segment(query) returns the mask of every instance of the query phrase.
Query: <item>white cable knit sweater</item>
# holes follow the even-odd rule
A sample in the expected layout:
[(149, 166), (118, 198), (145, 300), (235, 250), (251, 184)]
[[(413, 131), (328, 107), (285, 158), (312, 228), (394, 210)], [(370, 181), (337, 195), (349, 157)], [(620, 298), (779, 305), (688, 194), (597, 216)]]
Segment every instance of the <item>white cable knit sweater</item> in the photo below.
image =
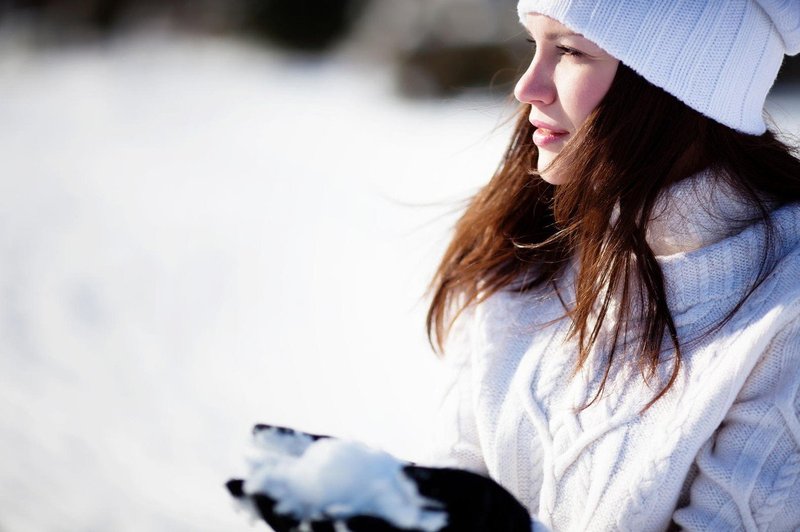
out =
[[(502, 291), (462, 318), (444, 361), (452, 371), (442, 407), (434, 463), (461, 467), (491, 475), (529, 508), (536, 529), (662, 531), (673, 525), (692, 530), (796, 530), (800, 525), (800, 204), (774, 210), (777, 255), (770, 274), (728, 323), (709, 336), (691, 341), (730, 312), (757, 276), (764, 239), (763, 227), (758, 224), (743, 228), (730, 224), (720, 225), (718, 216), (685, 212), (659, 219), (648, 237), (664, 272), (668, 300), (684, 350), (682, 372), (671, 390), (646, 413), (639, 411), (654, 395), (635, 370), (613, 371), (603, 399), (582, 412), (575, 411), (596, 389), (602, 353), (596, 352), (585, 369), (574, 376), (576, 342), (565, 338), (569, 325), (558, 297), (548, 288), (522, 295)], [(725, 196), (714, 193), (714, 214), (740, 212)], [(559, 286), (567, 303), (574, 301), (568, 274)], [(675, 204), (697, 206), (697, 200)], [(664, 212), (680, 212), (676, 206)]]

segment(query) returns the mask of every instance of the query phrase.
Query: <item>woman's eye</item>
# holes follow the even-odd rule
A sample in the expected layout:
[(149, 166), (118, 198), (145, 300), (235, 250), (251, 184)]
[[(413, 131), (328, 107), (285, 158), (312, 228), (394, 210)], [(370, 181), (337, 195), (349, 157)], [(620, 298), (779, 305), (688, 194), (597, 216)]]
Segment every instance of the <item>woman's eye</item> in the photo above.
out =
[(536, 41), (530, 38), (527, 38), (526, 41), (532, 45), (532, 49), (535, 51), (537, 47), (536, 42)]
[(561, 55), (568, 55), (572, 56), (579, 57), (583, 55), (583, 53), (577, 50), (564, 46), (556, 46), (559, 51)]

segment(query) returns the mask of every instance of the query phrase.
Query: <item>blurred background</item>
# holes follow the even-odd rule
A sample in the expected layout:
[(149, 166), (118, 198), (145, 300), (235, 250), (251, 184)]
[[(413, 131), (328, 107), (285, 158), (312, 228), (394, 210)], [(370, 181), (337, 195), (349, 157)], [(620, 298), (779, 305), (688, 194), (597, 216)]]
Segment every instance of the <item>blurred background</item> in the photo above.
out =
[[(227, 478), (245, 473), (244, 453), (252, 423), (265, 422), (363, 440), (407, 459), (423, 459), (441, 368), (424, 338), (425, 288), (463, 201), (488, 179), (503, 152), (514, 107), (507, 96), (529, 53), (516, 19), (514, 0), (331, 0), (1, 0), (0, 15), (0, 457), (0, 532), (55, 531), (203, 531), (259, 529), (233, 508), (222, 486)], [(767, 107), (782, 131), (800, 134), (800, 70), (796, 58), (786, 64)]]

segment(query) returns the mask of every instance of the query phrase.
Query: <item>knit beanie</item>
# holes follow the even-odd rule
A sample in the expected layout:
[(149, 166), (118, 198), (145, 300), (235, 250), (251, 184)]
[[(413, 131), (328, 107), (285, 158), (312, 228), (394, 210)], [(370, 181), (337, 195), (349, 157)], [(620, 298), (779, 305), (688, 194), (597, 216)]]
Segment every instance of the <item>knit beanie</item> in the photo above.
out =
[(761, 134), (766, 130), (763, 109), (767, 94), (775, 80), (784, 56), (800, 53), (800, 0), (520, 0), (518, 4), (519, 18), (524, 22), (526, 13), (536, 12), (554, 19), (592, 41), (653, 84), (662, 88), (702, 114), (732, 128), (748, 134)]

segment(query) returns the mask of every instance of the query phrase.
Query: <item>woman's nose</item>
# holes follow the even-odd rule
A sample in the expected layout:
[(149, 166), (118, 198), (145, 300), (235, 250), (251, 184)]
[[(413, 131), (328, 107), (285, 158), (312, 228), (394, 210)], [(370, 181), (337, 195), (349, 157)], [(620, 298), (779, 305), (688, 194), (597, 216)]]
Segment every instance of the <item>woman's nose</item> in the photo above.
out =
[(553, 82), (552, 73), (548, 72), (546, 64), (534, 58), (528, 68), (518, 81), (514, 90), (514, 95), (519, 102), (531, 104), (536, 103), (547, 105), (555, 100), (556, 90)]

